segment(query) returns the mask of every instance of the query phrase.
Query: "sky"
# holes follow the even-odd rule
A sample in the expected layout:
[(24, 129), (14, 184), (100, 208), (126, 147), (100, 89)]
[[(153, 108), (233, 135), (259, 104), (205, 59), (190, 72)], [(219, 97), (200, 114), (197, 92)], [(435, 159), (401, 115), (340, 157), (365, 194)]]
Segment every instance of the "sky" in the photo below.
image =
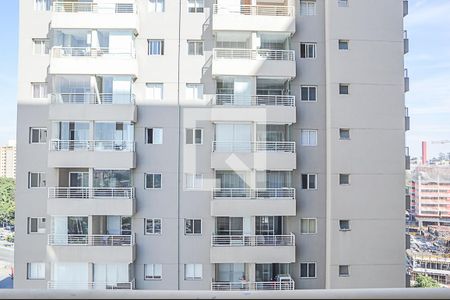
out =
[[(439, 152), (450, 152), (450, 144), (433, 144), (432, 141), (450, 140), (450, 0), (409, 0), (409, 14), (405, 19), (405, 29), (407, 29), (410, 43), (410, 51), (405, 57), (405, 64), (409, 71), (410, 83), (410, 91), (406, 96), (406, 106), (408, 106), (411, 119), (411, 130), (406, 133), (406, 143), (410, 148), (411, 155), (420, 157), (421, 141), (429, 141), (429, 156), (437, 156)], [(2, 0), (2, 8), (0, 12), (0, 34), (4, 42), (0, 44), (0, 145), (4, 144), (11, 139), (15, 139), (17, 76), (17, 46), (18, 24), (18, 0)]]

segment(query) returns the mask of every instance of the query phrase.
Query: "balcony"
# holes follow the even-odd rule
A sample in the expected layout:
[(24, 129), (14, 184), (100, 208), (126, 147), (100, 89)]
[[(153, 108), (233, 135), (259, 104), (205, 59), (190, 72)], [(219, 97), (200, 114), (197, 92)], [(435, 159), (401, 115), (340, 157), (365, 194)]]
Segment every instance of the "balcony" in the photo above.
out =
[(211, 165), (212, 169), (225, 170), (251, 169), (260, 170), (292, 170), (296, 168), (296, 147), (295, 142), (285, 141), (276, 142), (264, 141), (250, 142), (252, 141), (232, 141), (228, 142), (214, 141), (212, 146)]
[(113, 49), (101, 47), (58, 47), (52, 47), (50, 59), (49, 74), (97, 74), (120, 75), (131, 75), (137, 78), (138, 70), (138, 66), (134, 49)]
[(50, 187), (48, 190), (47, 215), (111, 215), (109, 216), (122, 215), (129, 216), (134, 214), (135, 210), (134, 188), (103, 188), (75, 187)]
[(130, 290), (134, 289), (134, 285), (135, 285), (134, 281), (128, 282), (68, 282), (52, 281), (47, 282), (47, 288), (50, 289), (76, 290), (94, 289), (97, 290)]
[(275, 262), (280, 263), (290, 263), (295, 262), (295, 237), (292, 233), (288, 235), (213, 235), (211, 242), (211, 263), (271, 263)]
[(295, 283), (292, 279), (288, 281), (280, 281), (258, 282), (212, 282), (211, 286), (211, 290), (216, 291), (240, 291), (244, 290), (249, 291), (249, 290), (260, 291), (293, 290), (295, 289)]
[(254, 189), (244, 188), (214, 188), (213, 191), (211, 206), (211, 216), (245, 216), (266, 215), (289, 216), (296, 216), (296, 197), (294, 188), (258, 188)]
[(112, 141), (68, 140), (51, 140), (49, 143), (48, 164), (49, 168), (93, 168), (126, 169), (135, 168), (136, 164), (135, 151), (135, 146), (134, 142), (126, 141)]
[(213, 7), (213, 31), (238, 31), (243, 30), (265, 32), (288, 32), (292, 34), (295, 33), (295, 8), (291, 6), (259, 5), (231, 5), (215, 4)]
[(52, 3), (52, 18), (50, 24), (51, 28), (78, 29), (89, 29), (93, 28), (100, 29), (131, 29), (138, 33), (139, 26), (139, 22), (136, 5), (131, 1), (112, 1), (109, 3), (78, 2), (69, 2), (57, 1)]
[(291, 50), (252, 49), (217, 48), (213, 48), (213, 53), (212, 72), (213, 76), (262, 76), (271, 77), (292, 78), (296, 76), (295, 51)]
[(113, 120), (122, 121), (127, 120), (137, 122), (137, 109), (135, 103), (135, 96), (131, 94), (105, 93), (53, 93), (51, 96), (51, 103), (49, 107), (49, 120), (61, 120), (88, 121), (92, 120), (103, 121), (109, 121)]
[(217, 94), (212, 101), (212, 112), (211, 117), (213, 121), (243, 121), (262, 122), (286, 124), (291, 124), (296, 122), (295, 96), (285, 95), (266, 95), (242, 96), (231, 94)]
[(133, 235), (102, 235), (56, 234), (48, 234), (48, 247), (47, 252), (51, 259), (66, 262), (77, 262), (84, 261), (96, 263), (106, 262), (131, 263), (135, 260), (135, 240)]

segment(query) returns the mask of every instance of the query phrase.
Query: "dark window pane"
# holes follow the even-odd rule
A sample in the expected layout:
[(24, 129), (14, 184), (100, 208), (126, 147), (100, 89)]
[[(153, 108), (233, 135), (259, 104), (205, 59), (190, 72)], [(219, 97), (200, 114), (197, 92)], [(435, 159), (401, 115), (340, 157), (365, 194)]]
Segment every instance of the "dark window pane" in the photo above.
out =
[(186, 144), (193, 144), (193, 130), (191, 129), (186, 129)]
[(302, 87), (301, 90), (301, 100), (306, 101), (308, 101), (309, 100), (308, 89), (307, 87)]
[(300, 277), (306, 277), (308, 276), (307, 267), (308, 264), (304, 263), (300, 264)]
[(153, 142), (153, 129), (149, 128), (147, 130), (147, 142), (148, 144), (152, 144)]
[(316, 88), (314, 87), (310, 87), (309, 90), (309, 100), (312, 101), (316, 101)]
[(302, 174), (302, 189), (307, 189), (308, 187), (308, 175), (306, 174)]
[(316, 187), (316, 176), (314, 175), (310, 175), (309, 178), (309, 188), (311, 189), (315, 189)]

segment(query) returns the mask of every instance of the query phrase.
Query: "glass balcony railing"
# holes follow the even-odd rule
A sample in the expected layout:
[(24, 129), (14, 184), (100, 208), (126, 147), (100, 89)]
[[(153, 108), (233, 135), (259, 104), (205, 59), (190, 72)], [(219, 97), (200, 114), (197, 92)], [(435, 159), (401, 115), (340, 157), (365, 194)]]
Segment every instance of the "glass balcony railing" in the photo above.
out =
[(131, 152), (135, 152), (135, 143), (132, 141), (126, 141), (104, 140), (51, 140), (49, 144), (49, 150), (52, 151), (97, 151), (101, 152), (102, 151), (108, 152), (114, 151)]
[(55, 104), (135, 104), (135, 95), (128, 93), (67, 93), (51, 93), (51, 102)]

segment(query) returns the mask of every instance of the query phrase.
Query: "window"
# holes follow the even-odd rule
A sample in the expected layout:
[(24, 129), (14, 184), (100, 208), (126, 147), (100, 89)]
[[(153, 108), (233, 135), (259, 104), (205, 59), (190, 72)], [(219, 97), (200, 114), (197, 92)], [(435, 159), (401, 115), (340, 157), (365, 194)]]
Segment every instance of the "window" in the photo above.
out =
[(47, 83), (38, 82), (40, 83), (34, 82), (36, 83), (31, 83), (32, 87), (32, 97), (36, 99), (41, 99), (46, 98), (48, 97), (47, 88)]
[(315, 58), (316, 56), (316, 43), (300, 43), (300, 57), (303, 58)]
[(302, 189), (317, 189), (317, 174), (303, 174), (301, 175), (302, 185)]
[(187, 84), (186, 85), (186, 99), (189, 100), (203, 100), (203, 84), (199, 84), (189, 83)]
[(202, 223), (201, 219), (185, 219), (185, 234), (188, 235), (201, 235), (202, 231)]
[(186, 174), (185, 187), (187, 189), (193, 189), (197, 190), (202, 189), (203, 183), (203, 175), (201, 174)]
[(147, 128), (145, 129), (146, 133), (145, 140), (146, 144), (163, 144), (163, 129), (161, 128)]
[(316, 1), (306, 0), (300, 0), (300, 15), (303, 16), (311, 16), (316, 15)]
[(339, 50), (348, 50), (349, 48), (349, 41), (347, 40), (339, 40), (338, 43)]
[(313, 102), (317, 101), (317, 87), (315, 86), (301, 86), (301, 101), (309, 101)]
[(348, 7), (349, 3), (348, 5), (348, 0), (337, 0), (338, 2), (338, 6), (341, 7)]
[(47, 129), (45, 128), (30, 128), (30, 132), (29, 141), (30, 144), (45, 144), (47, 140)]
[(349, 275), (349, 265), (339, 265), (339, 276), (342, 277), (348, 277)]
[(40, 11), (49, 11), (50, 9), (52, 0), (35, 0), (35, 10)]
[(341, 140), (350, 140), (350, 129), (345, 129), (341, 128), (340, 130), (339, 128), (339, 136)]
[(164, 55), (164, 40), (161, 40), (152, 39), (148, 40), (148, 55)]
[(30, 280), (41, 280), (45, 279), (45, 263), (41, 262), (37, 263), (27, 263), (27, 279)]
[(163, 98), (163, 83), (147, 83), (146, 86), (146, 98), (152, 100), (162, 100)]
[(162, 175), (160, 174), (145, 174), (145, 188), (148, 189), (161, 189), (162, 187)]
[(185, 280), (201, 280), (202, 278), (202, 264), (185, 264)]
[(317, 219), (311, 218), (304, 218), (306, 219), (301, 219), (301, 234), (316, 234), (317, 232)]
[(193, 40), (187, 41), (188, 45), (188, 55), (203, 55), (203, 41)]
[(300, 278), (316, 278), (316, 263), (300, 263)]
[(144, 264), (144, 280), (161, 280), (162, 278), (162, 264)]
[(44, 55), (49, 54), (49, 52), (48, 39), (36, 38), (34, 39), (33, 40), (33, 54), (36, 55)]
[(188, 12), (191, 13), (203, 13), (204, 11), (204, 0), (188, 0)]
[(41, 234), (46, 232), (46, 218), (42, 217), (29, 217), (28, 220), (28, 234), (38, 233)]
[(349, 231), (350, 229), (350, 221), (348, 220), (339, 220), (339, 230), (342, 231)]
[(154, 12), (159, 13), (164, 12), (165, 8), (165, 1), (163, 0), (149, 0), (149, 10), (150, 12)]
[(317, 130), (301, 130), (301, 145), (306, 146), (317, 146)]
[(162, 220), (158, 218), (154, 218), (150, 219), (145, 219), (145, 234), (152, 235), (160, 235), (162, 231)]
[(195, 144), (195, 145), (204, 143), (203, 142), (203, 129), (186, 129), (186, 144)]
[(348, 174), (339, 174), (339, 184), (342, 185), (349, 185), (350, 183), (350, 175)]
[(28, 187), (31, 188), (38, 188), (45, 187), (46, 185), (46, 178), (45, 173), (41, 172), (29, 172), (28, 181)]
[(344, 95), (348, 95), (349, 93), (349, 84), (345, 84), (341, 83), (340, 85), (339, 83), (339, 94)]

